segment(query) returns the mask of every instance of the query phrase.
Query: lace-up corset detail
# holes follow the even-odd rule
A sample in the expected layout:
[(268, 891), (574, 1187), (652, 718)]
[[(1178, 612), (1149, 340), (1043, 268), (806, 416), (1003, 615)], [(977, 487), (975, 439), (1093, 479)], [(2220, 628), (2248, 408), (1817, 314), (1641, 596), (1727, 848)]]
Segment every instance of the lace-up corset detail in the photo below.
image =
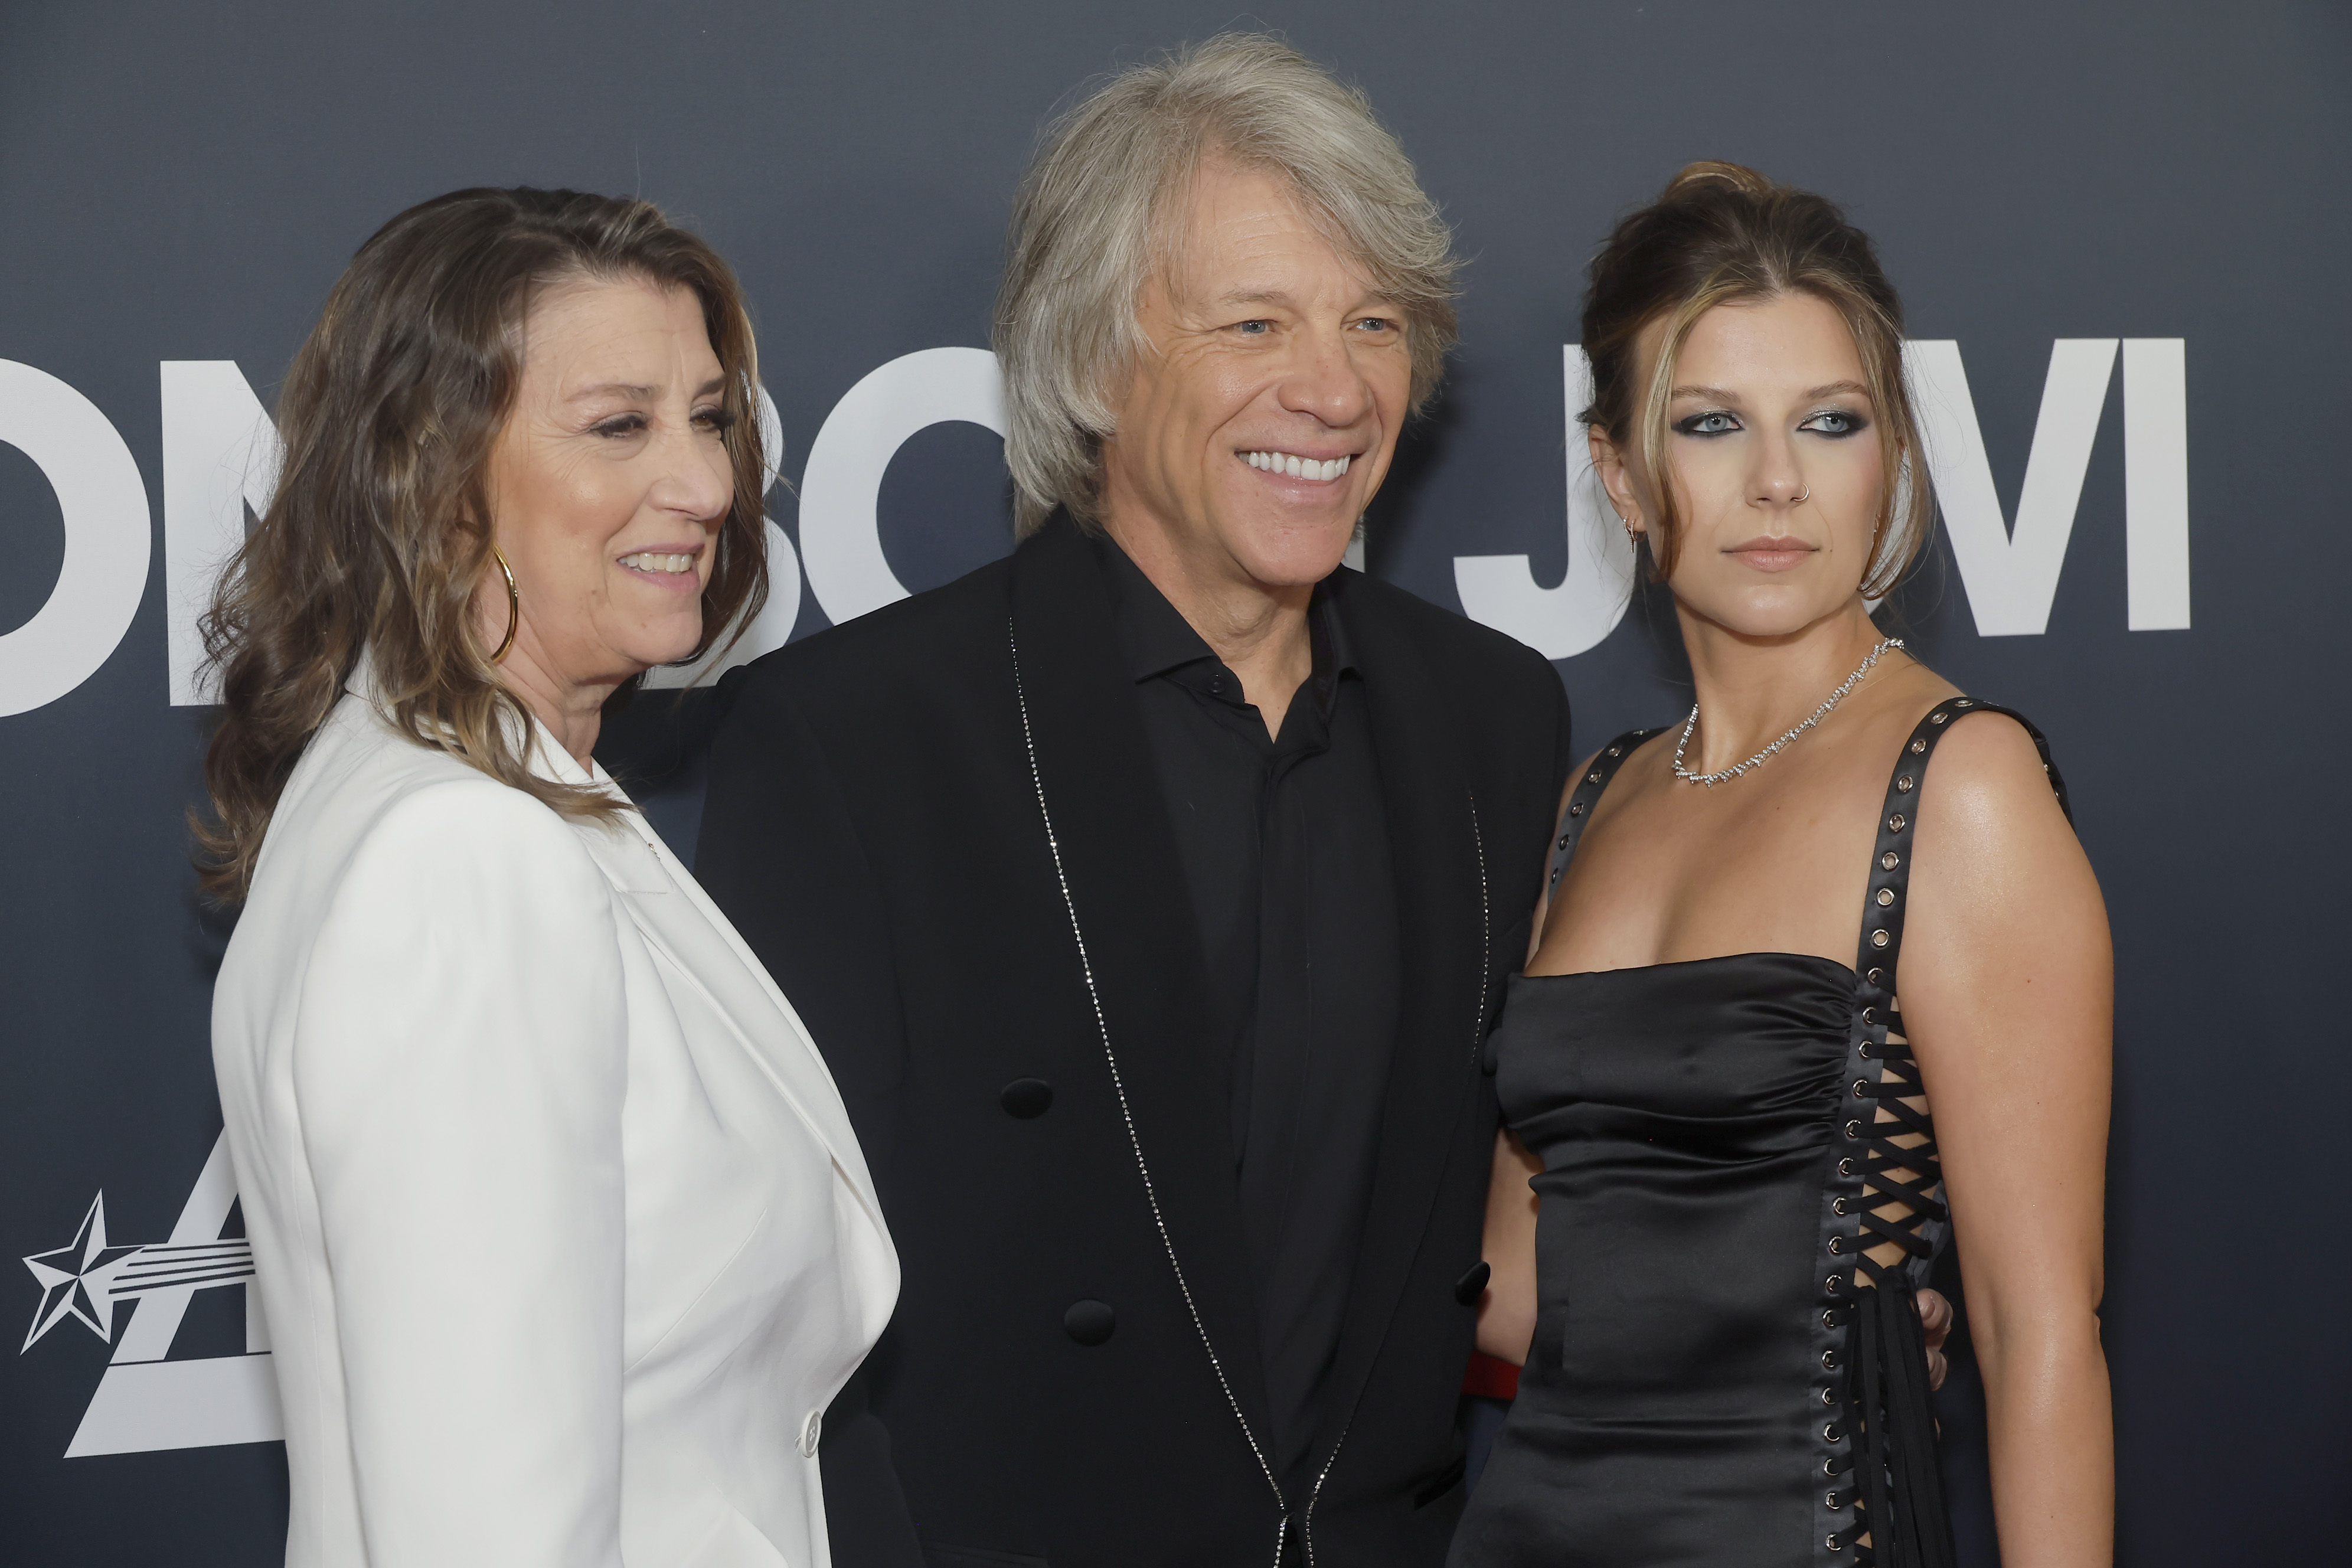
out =
[[(1817, 1564), (1868, 1563), (1875, 1568), (1951, 1568), (1954, 1552), (1937, 1461), (1925, 1349), (1916, 1297), (1950, 1232), (1935, 1132), (1917, 1062), (1903, 1029), (1897, 984), (1920, 790), (1936, 746), (1955, 721), (1990, 704), (1956, 697), (1929, 710), (1907, 737), (1887, 785), (1876, 833), (1852, 984), (1850, 1022), (1818, 1173), (1805, 1386), (1788, 1390), (1811, 1449), (1811, 1561)], [(1560, 820), (1547, 886), (1555, 890), (1600, 798), (1627, 756), (1660, 731), (1642, 729), (1620, 737), (1601, 752), (1577, 784)], [(2032, 733), (2063, 807), (2066, 795), (2039, 731), (2010, 710), (1995, 707)], [(1748, 954), (1659, 970), (1748, 965), (1776, 955)], [(1838, 967), (1817, 959), (1802, 961), (1832, 973)]]

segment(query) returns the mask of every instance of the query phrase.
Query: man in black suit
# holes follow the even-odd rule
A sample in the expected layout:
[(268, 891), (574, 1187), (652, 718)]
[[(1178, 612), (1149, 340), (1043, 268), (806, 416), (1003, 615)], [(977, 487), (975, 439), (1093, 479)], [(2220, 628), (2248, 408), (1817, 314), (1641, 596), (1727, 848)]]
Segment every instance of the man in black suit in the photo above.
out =
[(1275, 41), (1227, 37), (1118, 78), (1055, 127), (1024, 185), (997, 323), (1022, 542), (1010, 558), (751, 665), (717, 743), (697, 870), (802, 1011), (856, 1119), (905, 1268), (895, 1325), (829, 1419), (823, 1457), (836, 1562), (848, 1568), (1440, 1563), (1462, 1496), (1454, 1412), (1484, 1281), (1479, 1227), (1497, 1118), (1479, 1048), (1520, 956), (1569, 754), (1568, 711), (1556, 673), (1534, 652), (1339, 564), (1409, 415), (1431, 392), (1454, 332), (1448, 237), (1402, 153), (1360, 98)]

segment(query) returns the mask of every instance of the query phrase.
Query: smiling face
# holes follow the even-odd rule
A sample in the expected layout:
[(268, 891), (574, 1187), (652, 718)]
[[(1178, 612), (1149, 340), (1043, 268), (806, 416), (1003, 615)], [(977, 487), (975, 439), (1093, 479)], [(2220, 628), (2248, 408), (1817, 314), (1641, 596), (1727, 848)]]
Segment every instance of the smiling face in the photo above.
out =
[[(1886, 470), (1862, 358), (1845, 321), (1831, 305), (1811, 294), (1790, 293), (1710, 309), (1693, 325), (1675, 367), (1665, 448), (1678, 522), (1676, 560), (1667, 581), (1683, 612), (1742, 637), (1770, 637), (1790, 635), (1853, 607), (1872, 556)], [(1655, 478), (1597, 431), (1591, 437), (1596, 465), (1621, 514), (1639, 529), (1657, 516)], [(1646, 331), (1638, 352), (1645, 363), (1656, 353), (1663, 323)]]
[[(520, 599), (520, 628), (503, 668), (510, 681), (553, 698), (612, 686), (651, 667), (689, 656), (702, 637), (702, 593), (714, 564), (716, 536), (734, 498), (720, 363), (709, 344), (700, 302), (692, 291), (640, 279), (582, 280), (557, 285), (536, 299), (525, 325), (523, 369), (515, 404), (492, 451), (489, 478), (497, 542), (513, 569)], [(505, 633), (509, 601), (495, 566), (475, 602), (486, 648), (496, 648)]]
[(1411, 395), (1412, 366), (1402, 311), (1351, 268), (1306, 218), (1281, 183), (1265, 174), (1209, 163), (1193, 183), (1180, 255), (1144, 288), (1137, 311), (1147, 343), (1116, 410), (1117, 432), (1104, 441), (1103, 521), (1139, 560), (1170, 562), (1198, 584), (1302, 589), (1334, 571), (1388, 468)]

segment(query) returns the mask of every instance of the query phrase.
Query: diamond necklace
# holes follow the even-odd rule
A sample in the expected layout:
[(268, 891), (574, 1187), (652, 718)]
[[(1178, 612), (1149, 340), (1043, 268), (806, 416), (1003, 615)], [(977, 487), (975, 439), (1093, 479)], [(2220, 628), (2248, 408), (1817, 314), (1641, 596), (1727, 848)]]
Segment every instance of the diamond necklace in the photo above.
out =
[(1901, 638), (1885, 638), (1873, 648), (1851, 675), (1808, 717), (1746, 761), (1723, 771), (1703, 774), (1691, 772), (1683, 765), (1686, 751), (1699, 716), (1699, 706), (1695, 702), (1673, 756), (1673, 774), (1683, 782), (1712, 787), (1764, 763), (1829, 713), (1873, 668), (1886, 649), (1905, 647)]

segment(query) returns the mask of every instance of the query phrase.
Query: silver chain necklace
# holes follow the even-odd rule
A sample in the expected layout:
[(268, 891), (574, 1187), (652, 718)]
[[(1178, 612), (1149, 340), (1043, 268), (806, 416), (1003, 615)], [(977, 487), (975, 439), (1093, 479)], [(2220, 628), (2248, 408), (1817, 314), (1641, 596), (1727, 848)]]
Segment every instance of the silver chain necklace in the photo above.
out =
[(1683, 765), (1686, 751), (1699, 716), (1699, 706), (1695, 702), (1673, 756), (1673, 773), (1679, 781), (1710, 787), (1744, 773), (1770, 759), (1834, 709), (1874, 665), (1886, 649), (1905, 647), (1903, 639), (1888, 637), (1879, 642), (1854, 670), (1809, 717), (1797, 724), (1750, 758), (1726, 770), (1704, 774), (1691, 772)]

